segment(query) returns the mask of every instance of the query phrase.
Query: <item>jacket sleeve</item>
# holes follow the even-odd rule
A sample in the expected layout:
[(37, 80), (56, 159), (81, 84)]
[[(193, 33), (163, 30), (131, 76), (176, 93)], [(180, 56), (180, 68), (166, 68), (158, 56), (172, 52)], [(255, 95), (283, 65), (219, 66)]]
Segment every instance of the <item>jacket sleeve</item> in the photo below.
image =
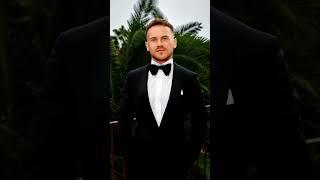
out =
[(208, 134), (208, 114), (205, 108), (203, 100), (203, 97), (199, 80), (197, 75), (195, 74), (192, 78), (190, 82), (190, 87), (191, 99), (190, 103), (191, 121), (191, 133), (190, 131), (191, 145), (190, 152), (191, 158), (190, 156), (191, 163), (195, 162), (199, 155), (202, 147)]
[(129, 95), (130, 91), (129, 90), (129, 83), (130, 83), (129, 79), (129, 75), (127, 75), (126, 79), (125, 79), (123, 88), (121, 91), (122, 96), (120, 102), (120, 111), (119, 130), (119, 151), (120, 155), (128, 156), (127, 155), (129, 147), (130, 139), (132, 133), (132, 129), (133, 113), (132, 108), (131, 99)]

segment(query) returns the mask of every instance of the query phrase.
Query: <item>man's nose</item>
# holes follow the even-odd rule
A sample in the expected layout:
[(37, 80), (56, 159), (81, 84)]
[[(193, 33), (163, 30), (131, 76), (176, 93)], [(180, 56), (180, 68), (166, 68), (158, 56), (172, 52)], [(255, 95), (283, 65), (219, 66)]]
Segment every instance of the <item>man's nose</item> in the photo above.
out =
[(157, 46), (162, 46), (162, 40), (160, 39), (158, 40), (157, 41)]

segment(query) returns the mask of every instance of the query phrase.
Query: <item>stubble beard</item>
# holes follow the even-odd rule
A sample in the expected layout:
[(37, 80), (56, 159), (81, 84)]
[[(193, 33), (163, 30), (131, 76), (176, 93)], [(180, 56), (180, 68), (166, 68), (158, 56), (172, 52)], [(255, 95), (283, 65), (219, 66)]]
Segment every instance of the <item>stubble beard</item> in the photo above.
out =
[(154, 60), (160, 64), (164, 63), (170, 59), (172, 58), (173, 54), (170, 54), (170, 55), (164, 58), (160, 59), (156, 58), (158, 57), (152, 56), (152, 57)]

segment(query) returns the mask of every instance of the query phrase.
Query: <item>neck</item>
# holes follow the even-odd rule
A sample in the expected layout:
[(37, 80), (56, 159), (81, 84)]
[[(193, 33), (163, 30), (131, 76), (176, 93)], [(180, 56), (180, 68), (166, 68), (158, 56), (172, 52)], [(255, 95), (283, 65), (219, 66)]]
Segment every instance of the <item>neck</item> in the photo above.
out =
[(152, 58), (153, 60), (159, 64), (162, 64), (168, 62), (171, 58), (172, 60), (172, 56), (171, 55), (168, 59), (164, 60), (159, 60), (155, 58)]
[(169, 60), (164, 61), (160, 61), (155, 59), (153, 60), (160, 64), (162, 64), (168, 61)]

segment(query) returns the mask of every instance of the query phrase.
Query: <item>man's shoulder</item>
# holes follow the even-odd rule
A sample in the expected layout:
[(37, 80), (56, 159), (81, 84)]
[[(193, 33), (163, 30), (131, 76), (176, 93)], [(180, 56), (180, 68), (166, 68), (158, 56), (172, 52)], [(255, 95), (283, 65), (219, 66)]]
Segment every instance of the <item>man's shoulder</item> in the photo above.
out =
[(60, 36), (62, 36), (66, 39), (70, 41), (84, 40), (85, 39), (91, 38), (97, 34), (108, 34), (107, 27), (109, 23), (109, 18), (105, 16), (99, 19), (97, 19), (86, 24), (85, 24), (71, 28), (61, 33)]
[(142, 73), (145, 73), (148, 65), (149, 64), (142, 66), (138, 68), (131, 70), (128, 72), (128, 76), (133, 76), (138, 75)]
[(197, 73), (189, 69), (188, 69), (185, 67), (176, 63), (174, 63), (175, 67), (174, 66), (174, 71), (179, 71), (179, 72), (184, 74), (186, 76), (197, 76)]
[(269, 33), (259, 30), (248, 25), (233, 17), (232, 17), (225, 13), (220, 11), (217, 9), (211, 6), (211, 17), (213, 17), (213, 21), (215, 22), (215, 26), (213, 28), (213, 36), (225, 41), (225, 40), (229, 39), (233, 43), (240, 43), (243, 48), (244, 43), (245, 44), (249, 46), (272, 45), (276, 44), (278, 42), (278, 38), (275, 36)]
[(103, 17), (99, 19), (97, 19), (95, 20), (85, 24), (71, 28), (64, 32), (66, 34), (73, 34), (77, 33), (88, 32), (93, 31), (93, 32), (101, 30), (106, 30), (108, 22), (108, 17)]

